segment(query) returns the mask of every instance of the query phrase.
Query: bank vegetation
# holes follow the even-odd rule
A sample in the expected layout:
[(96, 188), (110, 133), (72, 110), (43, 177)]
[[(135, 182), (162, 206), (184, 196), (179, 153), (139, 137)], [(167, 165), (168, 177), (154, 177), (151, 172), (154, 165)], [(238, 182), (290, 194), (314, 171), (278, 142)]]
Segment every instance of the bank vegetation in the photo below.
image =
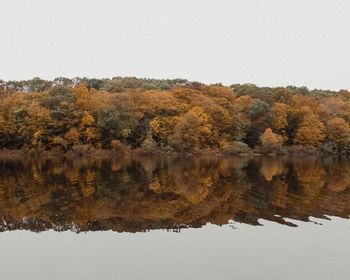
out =
[(0, 81), (0, 154), (41, 153), (66, 154), (70, 155), (143, 153), (236, 154), (283, 154), (296, 153), (300, 154), (319, 153), (350, 153), (350, 92), (346, 90), (335, 91), (323, 90), (310, 90), (304, 87), (258, 87), (252, 84), (234, 84), (230, 86), (224, 86), (220, 84), (210, 85), (180, 79), (170, 80), (139, 79), (131, 77), (117, 77), (112, 79), (60, 78), (50, 81), (35, 78), (27, 81)]

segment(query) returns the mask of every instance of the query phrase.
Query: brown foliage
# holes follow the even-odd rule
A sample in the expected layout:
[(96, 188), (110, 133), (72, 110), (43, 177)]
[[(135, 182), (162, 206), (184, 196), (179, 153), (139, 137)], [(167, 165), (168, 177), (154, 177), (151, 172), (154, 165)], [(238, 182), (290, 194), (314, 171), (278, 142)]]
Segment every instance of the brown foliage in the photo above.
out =
[[(139, 148), (143, 146), (150, 146), (160, 150), (194, 153), (223, 150), (237, 151), (237, 143), (242, 142), (253, 148), (260, 145), (259, 139), (264, 139), (263, 148), (295, 144), (318, 148), (322, 144), (336, 147), (338, 151), (349, 151), (350, 99), (346, 91), (337, 92), (317, 91), (309, 91), (305, 88), (260, 88), (254, 85), (234, 85), (230, 88), (219, 85), (208, 86), (200, 83), (190, 83), (184, 80), (142, 80), (134, 78), (118, 78), (111, 80), (96, 80), (81, 79), (71, 80), (62, 78), (51, 82), (40, 80), (2, 83), (3, 94), (0, 100), (0, 148), (17, 149), (28, 147), (49, 150), (58, 145), (69, 149), (79, 144), (97, 147), (111, 148), (111, 140), (118, 140), (132, 148)], [(29, 92), (20, 91), (28, 85), (33, 85), (33, 91)], [(276, 140), (275, 134), (283, 137)], [(223, 149), (223, 143), (230, 145)]]

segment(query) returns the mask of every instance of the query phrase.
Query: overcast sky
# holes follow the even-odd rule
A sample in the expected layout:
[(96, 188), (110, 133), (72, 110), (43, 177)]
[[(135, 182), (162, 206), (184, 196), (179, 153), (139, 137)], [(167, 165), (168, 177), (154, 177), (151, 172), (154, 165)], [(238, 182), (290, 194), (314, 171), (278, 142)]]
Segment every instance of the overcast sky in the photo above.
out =
[(205, 1), (175, 0), (171, 1), (161, 0), (120, 1), (112, 0), (62, 0), (58, 1), (48, 0), (0, 0), (0, 79), (27, 79), (37, 76), (49, 79), (61, 76), (73, 77), (77, 76), (98, 77), (129, 76), (156, 78), (175, 78), (179, 77), (209, 83), (221, 82), (225, 84), (240, 83), (252, 83), (269, 86), (292, 85), (331, 89), (350, 88), (350, 1), (346, 0), (299, 0), (284, 1), (278, 0), (237, 1), (229, 0)]

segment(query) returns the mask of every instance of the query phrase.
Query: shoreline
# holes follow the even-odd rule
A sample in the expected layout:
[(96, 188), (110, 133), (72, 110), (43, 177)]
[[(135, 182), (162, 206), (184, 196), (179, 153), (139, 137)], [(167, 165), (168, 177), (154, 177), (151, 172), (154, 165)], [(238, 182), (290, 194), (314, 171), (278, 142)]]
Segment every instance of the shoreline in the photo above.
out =
[(73, 151), (66, 151), (68, 152), (53, 150), (42, 151), (38, 150), (16, 149), (0, 149), (0, 160), (15, 160), (34, 159), (38, 158), (43, 159), (54, 159), (58, 160), (65, 159), (79, 159), (92, 158), (107, 159), (142, 156), (143, 157), (191, 157), (210, 156), (227, 157), (225, 156), (234, 157), (292, 157), (333, 156), (350, 156), (350, 153), (331, 153), (318, 150), (307, 151), (307, 150), (295, 152), (290, 151), (283, 153), (263, 153), (252, 150), (251, 152), (239, 153), (228, 153), (217, 151), (211, 151), (199, 153), (177, 152), (171, 153), (167, 153), (159, 151), (150, 151), (138, 149), (130, 149), (126, 151), (120, 152), (113, 151), (112, 149), (105, 149), (86, 151), (80, 153), (76, 153)]

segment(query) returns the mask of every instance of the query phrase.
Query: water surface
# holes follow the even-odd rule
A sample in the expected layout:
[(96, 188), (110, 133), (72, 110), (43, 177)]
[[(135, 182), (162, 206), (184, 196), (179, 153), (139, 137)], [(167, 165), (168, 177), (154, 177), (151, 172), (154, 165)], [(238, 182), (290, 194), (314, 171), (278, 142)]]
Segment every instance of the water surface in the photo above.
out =
[(144, 157), (113, 160), (86, 160), (64, 161), (42, 160), (0, 161), (0, 231), (0, 266), (5, 279), (227, 279), (349, 279), (348, 263), (350, 259), (350, 161), (346, 158), (267, 158), (211, 157), (159, 158)]

